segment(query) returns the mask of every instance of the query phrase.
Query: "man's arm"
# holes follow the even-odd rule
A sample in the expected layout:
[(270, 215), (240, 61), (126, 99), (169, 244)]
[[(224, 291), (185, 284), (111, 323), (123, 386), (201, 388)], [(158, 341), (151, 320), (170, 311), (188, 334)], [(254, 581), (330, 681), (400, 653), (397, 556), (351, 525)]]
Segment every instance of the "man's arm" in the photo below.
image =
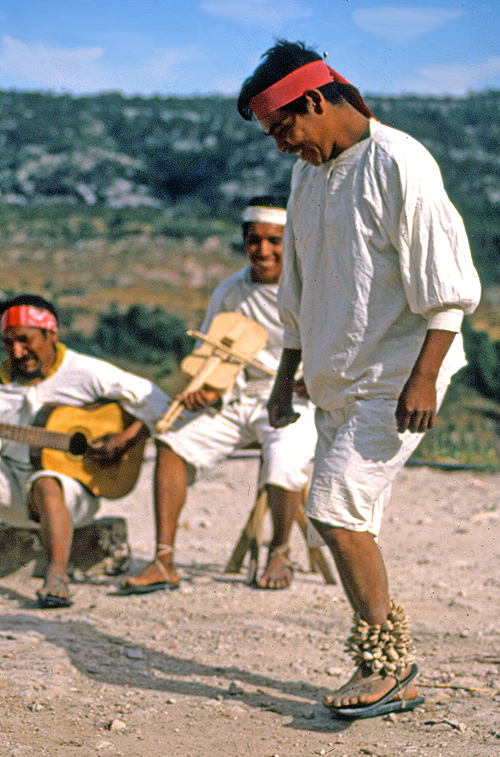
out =
[(424, 432), (433, 427), (435, 423), (437, 410), (436, 389), (436, 383), (440, 368), (455, 336), (455, 332), (436, 329), (429, 329), (427, 333), (421, 350), (410, 375), (400, 395), (395, 415), (399, 434), (407, 430), (414, 432)]
[(301, 349), (295, 349), (285, 348), (282, 353), (281, 359), (272, 391), (267, 405), (269, 414), (270, 425), (276, 428), (283, 427), (294, 422), (299, 418), (300, 414), (293, 411), (292, 401), (294, 386), (294, 377), (301, 360)]
[(141, 421), (136, 419), (125, 429), (121, 432), (113, 434), (108, 434), (92, 441), (90, 445), (90, 452), (93, 458), (103, 463), (111, 463), (119, 460), (126, 451), (136, 443), (145, 439), (149, 436), (149, 431), (147, 426)]

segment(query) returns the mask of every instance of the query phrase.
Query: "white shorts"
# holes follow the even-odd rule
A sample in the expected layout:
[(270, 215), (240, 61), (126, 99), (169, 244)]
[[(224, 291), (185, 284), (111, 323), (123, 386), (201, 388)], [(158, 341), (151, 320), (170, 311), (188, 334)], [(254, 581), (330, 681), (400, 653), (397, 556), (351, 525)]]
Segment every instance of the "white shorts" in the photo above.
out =
[[(390, 499), (392, 482), (423, 438), (423, 433), (398, 433), (395, 418), (396, 400), (379, 399), (357, 401), (337, 411), (316, 410), (316, 425), (319, 433), (311, 484), (306, 505), (306, 515), (329, 525), (355, 531), (368, 531), (377, 536), (380, 528), (383, 509)], [(442, 402), (447, 386), (438, 389), (438, 407)]]
[(41, 477), (47, 476), (58, 479), (63, 490), (65, 504), (75, 527), (81, 527), (90, 523), (98, 511), (99, 501), (93, 494), (75, 479), (53, 471), (43, 470), (35, 472), (31, 470), (25, 471), (0, 458), (0, 522), (19, 528), (38, 529), (38, 523), (32, 518), (27, 504), (27, 500), (33, 481)]
[(260, 485), (271, 484), (293, 491), (300, 491), (307, 482), (306, 467), (313, 457), (317, 437), (314, 419), (314, 406), (309, 401), (301, 399), (294, 400), (294, 409), (301, 414), (296, 422), (280, 429), (270, 427), (266, 405), (268, 399), (244, 396), (226, 405), (218, 412), (206, 410), (176, 431), (168, 431), (156, 438), (167, 445), (191, 467), (196, 478), (205, 474), (234, 451), (248, 446), (256, 442), (261, 445), (263, 459)]

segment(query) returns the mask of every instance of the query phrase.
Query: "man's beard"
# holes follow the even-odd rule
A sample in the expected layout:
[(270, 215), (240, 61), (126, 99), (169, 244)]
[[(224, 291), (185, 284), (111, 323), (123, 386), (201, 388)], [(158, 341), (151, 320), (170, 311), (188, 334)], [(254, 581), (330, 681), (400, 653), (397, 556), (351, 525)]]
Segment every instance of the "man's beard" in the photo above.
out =
[(12, 366), (12, 370), (13, 376), (18, 377), (24, 380), (31, 380), (37, 378), (43, 378), (42, 366), (38, 363), (37, 367), (31, 370), (23, 369), (21, 361), (13, 361)]

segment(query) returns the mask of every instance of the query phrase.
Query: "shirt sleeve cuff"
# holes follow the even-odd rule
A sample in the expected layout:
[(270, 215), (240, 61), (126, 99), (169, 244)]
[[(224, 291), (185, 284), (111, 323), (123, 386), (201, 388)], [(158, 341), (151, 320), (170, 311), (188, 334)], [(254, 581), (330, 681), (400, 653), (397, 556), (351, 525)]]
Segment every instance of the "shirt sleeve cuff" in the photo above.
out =
[(284, 348), (288, 349), (301, 350), (302, 346), (300, 340), (300, 338), (296, 335), (288, 333), (285, 331), (283, 340), (283, 344)]
[(428, 330), (432, 329), (449, 331), (457, 333), (460, 332), (463, 319), (463, 311), (456, 309), (447, 310), (436, 312), (431, 315), (428, 320), (427, 327)]

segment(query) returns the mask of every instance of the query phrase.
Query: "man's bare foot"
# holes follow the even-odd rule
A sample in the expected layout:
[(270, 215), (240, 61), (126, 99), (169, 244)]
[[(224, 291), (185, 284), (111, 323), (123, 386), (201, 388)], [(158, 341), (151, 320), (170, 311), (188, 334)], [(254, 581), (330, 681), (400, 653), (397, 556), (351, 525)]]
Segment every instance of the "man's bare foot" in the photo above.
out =
[(179, 587), (179, 576), (175, 570), (171, 558), (162, 559), (158, 557), (146, 566), (139, 574), (125, 578), (120, 585), (120, 592), (128, 594), (138, 594), (151, 592), (164, 589), (174, 589)]
[[(371, 673), (360, 666), (349, 681), (333, 693), (324, 697), (323, 702), (326, 707), (333, 708), (367, 706), (377, 702), (390, 692), (397, 684), (397, 680), (391, 676), (381, 677), (378, 672)], [(395, 691), (394, 699), (403, 698), (409, 701), (417, 698), (417, 689), (411, 680), (409, 683), (402, 686), (401, 691)], [(408, 665), (401, 677), (402, 682), (412, 672), (412, 666)]]
[(260, 578), (257, 582), (257, 586), (262, 589), (269, 589), (274, 590), (287, 588), (291, 583), (293, 576), (293, 571), (288, 557), (289, 549), (287, 544), (270, 551), (267, 565), (265, 570)]
[(72, 603), (69, 590), (69, 576), (65, 573), (48, 572), (42, 588), (37, 591), (38, 605), (43, 608), (58, 608), (70, 606)]

